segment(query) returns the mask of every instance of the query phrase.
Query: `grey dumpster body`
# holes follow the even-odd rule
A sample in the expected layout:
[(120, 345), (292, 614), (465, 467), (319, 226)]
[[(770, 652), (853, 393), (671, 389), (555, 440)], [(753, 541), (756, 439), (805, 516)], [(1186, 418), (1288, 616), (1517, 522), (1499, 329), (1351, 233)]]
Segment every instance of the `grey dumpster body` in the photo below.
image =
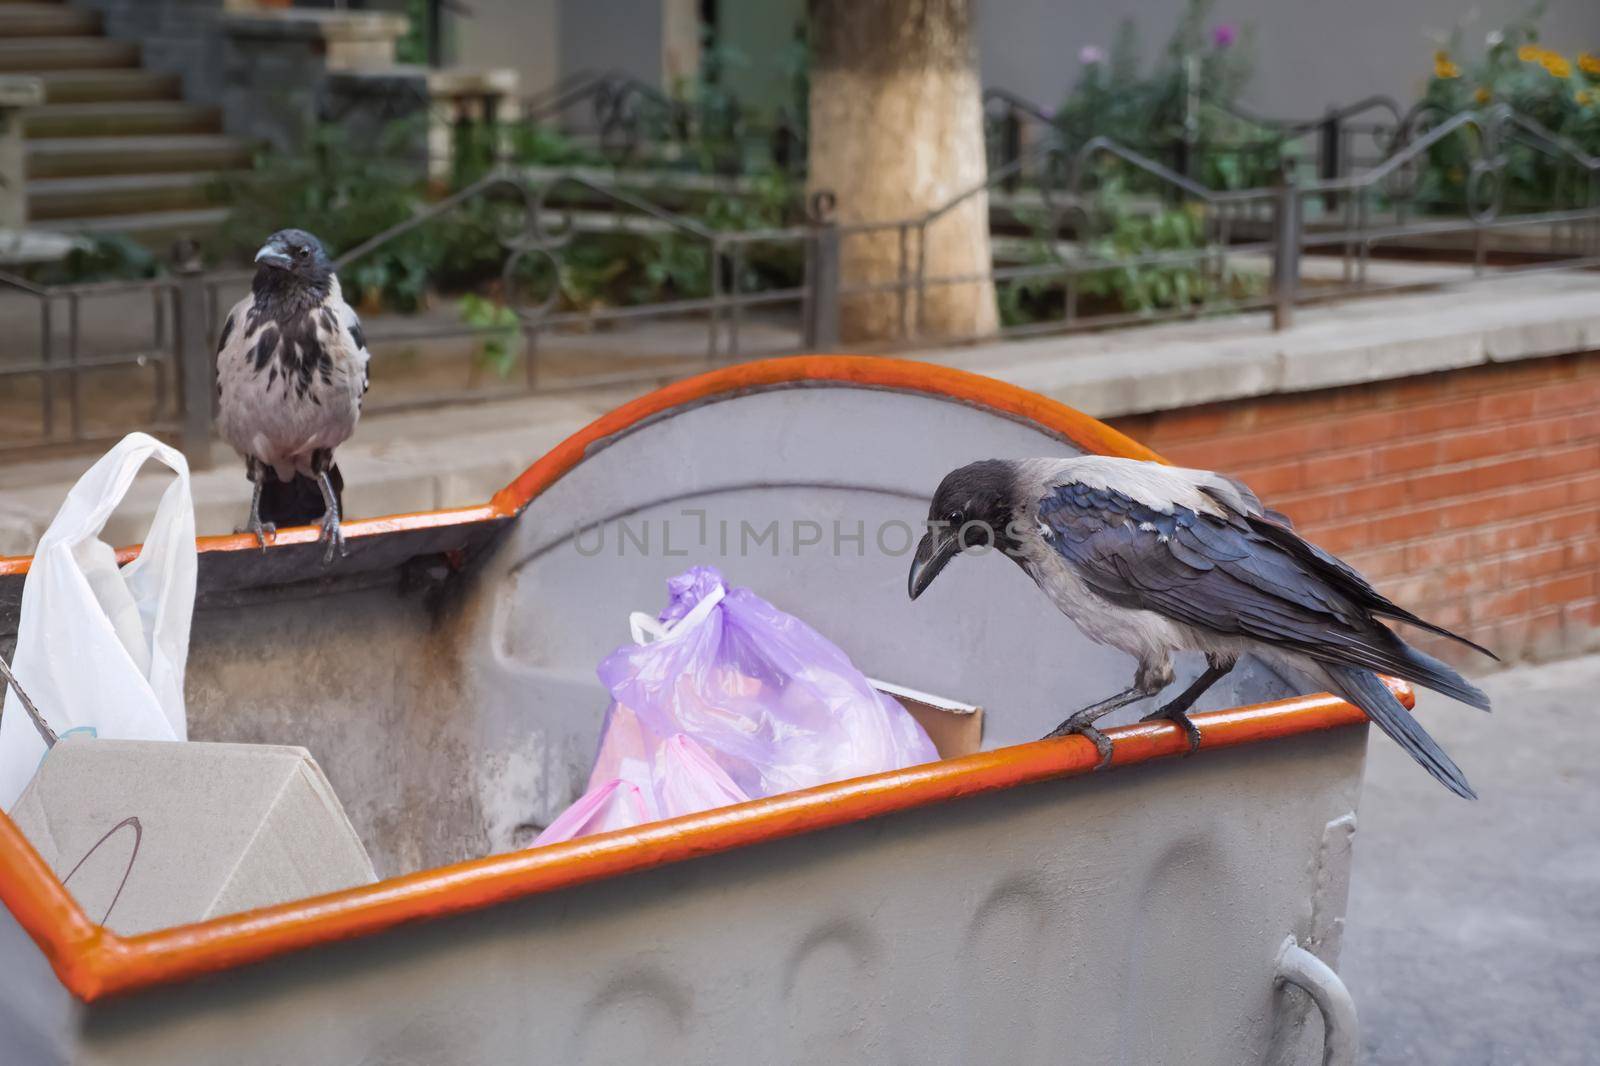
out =
[[(912, 1063), (1321, 1062), (1324, 1019), (1301, 986), (1317, 962), (1336, 963), (1365, 740), (1360, 715), (1326, 697), (1298, 698), (1282, 679), (1253, 662), (1209, 696), (1208, 747), (1187, 759), (1170, 725), (1143, 725), (1117, 734), (1120, 768), (1091, 774), (1092, 748), (1078, 738), (1029, 744), (1076, 706), (1124, 686), (1132, 663), (1079, 634), (1002, 558), (960, 559), (917, 604), (906, 600), (905, 573), (929, 494), (944, 471), (977, 457), (1143, 451), (1076, 413), (982, 379), (890, 360), (787, 360), (732, 369), (646, 397), (553, 452), (484, 508), (350, 524), (351, 557), (322, 571), (310, 530), (287, 533), (265, 555), (231, 537), (205, 546), (187, 689), (192, 740), (303, 745), (318, 759), (384, 881), (340, 894), (124, 939), (93, 930), (21, 857), (14, 828), (0, 823), (0, 858), (17, 882), (0, 885), (0, 1042), (12, 1063)], [(834, 639), (867, 674), (986, 708), (983, 753), (538, 850), (526, 844), (583, 789), (607, 700), (593, 667), (628, 637), (628, 612), (662, 607), (667, 577), (707, 563)], [(11, 622), (20, 569), (0, 570), (0, 630)], [(1335, 1044), (1350, 1037), (1350, 1021), (1332, 1008)], [(1316, 988), (1326, 1009), (1337, 979)]]

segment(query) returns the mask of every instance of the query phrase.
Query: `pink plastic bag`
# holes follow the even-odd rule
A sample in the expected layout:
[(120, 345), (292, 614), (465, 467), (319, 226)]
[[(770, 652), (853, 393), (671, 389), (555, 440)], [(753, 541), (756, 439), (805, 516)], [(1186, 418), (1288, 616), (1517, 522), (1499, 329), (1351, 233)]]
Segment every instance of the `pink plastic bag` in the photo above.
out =
[(742, 802), (748, 799), (698, 744), (680, 732), (653, 747), (649, 759), (633, 758), (618, 765), (619, 775), (591, 781), (583, 797), (561, 814), (534, 840), (535, 847)]
[(635, 618), (635, 643), (620, 648), (600, 664), (598, 674), (613, 696), (585, 796), (547, 828), (535, 843), (548, 843), (653, 819), (667, 818), (847, 778), (934, 761), (939, 756), (923, 729), (898, 702), (876, 691), (843, 652), (808, 626), (743, 588), (729, 588), (715, 568), (697, 567), (668, 581), (670, 604), (656, 621)]
[(650, 819), (638, 786), (616, 779), (586, 793), (559, 816), (534, 840), (534, 846), (557, 843), (578, 837), (632, 826)]

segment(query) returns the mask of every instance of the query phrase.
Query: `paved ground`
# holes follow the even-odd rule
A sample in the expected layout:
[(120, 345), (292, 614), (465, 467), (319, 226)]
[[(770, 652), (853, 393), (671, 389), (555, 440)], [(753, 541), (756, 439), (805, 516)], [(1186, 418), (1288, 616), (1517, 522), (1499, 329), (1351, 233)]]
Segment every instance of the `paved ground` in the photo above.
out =
[(1454, 756), (1482, 797), (1476, 804), (1457, 800), (1417, 769), (1398, 748), (1374, 732), (1362, 801), (1342, 972), (1359, 1004), (1370, 1066), (1588, 1066), (1600, 1061), (1600, 697), (1600, 656), (1510, 670), (1485, 680), (1497, 710), (1488, 716), (1431, 696), (1418, 706), (1428, 728)]

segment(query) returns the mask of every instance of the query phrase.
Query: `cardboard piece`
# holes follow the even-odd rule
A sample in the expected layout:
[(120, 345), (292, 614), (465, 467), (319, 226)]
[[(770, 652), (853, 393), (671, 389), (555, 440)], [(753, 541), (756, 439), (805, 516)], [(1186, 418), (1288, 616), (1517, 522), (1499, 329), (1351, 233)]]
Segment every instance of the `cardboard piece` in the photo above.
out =
[(980, 751), (983, 729), (983, 711), (981, 707), (931, 695), (869, 677), (868, 682), (877, 690), (896, 699), (925, 730), (942, 759), (956, 758)]
[(286, 746), (113, 740), (68, 735), (51, 749), (10, 815), (92, 920), (126, 936), (370, 883), (377, 880), (369, 858), (324, 774), (304, 748)]

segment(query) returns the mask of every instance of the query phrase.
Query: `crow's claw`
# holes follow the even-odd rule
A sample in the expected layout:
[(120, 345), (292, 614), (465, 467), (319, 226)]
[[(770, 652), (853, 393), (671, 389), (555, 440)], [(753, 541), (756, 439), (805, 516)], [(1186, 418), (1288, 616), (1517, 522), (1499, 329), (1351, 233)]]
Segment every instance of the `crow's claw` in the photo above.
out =
[(1164, 708), (1160, 708), (1143, 717), (1140, 721), (1147, 722), (1161, 720), (1168, 720), (1172, 722), (1183, 730), (1188, 740), (1188, 754), (1192, 754), (1199, 749), (1201, 742), (1201, 732), (1184, 711), (1175, 711)]
[(321, 524), (321, 532), (318, 539), (326, 545), (323, 556), (323, 565), (331, 564), (336, 550), (341, 558), (349, 556), (338, 515), (330, 511), (325, 514)]
[(1100, 757), (1096, 770), (1105, 768), (1110, 764), (1113, 754), (1113, 745), (1109, 738), (1089, 721), (1079, 720), (1075, 717), (1066, 720), (1048, 734), (1046, 738), (1052, 738), (1073, 735), (1083, 736), (1093, 743)]
[(249, 532), (254, 535), (257, 541), (259, 549), (264, 553), (267, 548), (269, 535), (275, 537), (277, 531), (275, 523), (263, 522), (254, 517), (245, 527), (236, 527), (234, 531), (236, 534)]

